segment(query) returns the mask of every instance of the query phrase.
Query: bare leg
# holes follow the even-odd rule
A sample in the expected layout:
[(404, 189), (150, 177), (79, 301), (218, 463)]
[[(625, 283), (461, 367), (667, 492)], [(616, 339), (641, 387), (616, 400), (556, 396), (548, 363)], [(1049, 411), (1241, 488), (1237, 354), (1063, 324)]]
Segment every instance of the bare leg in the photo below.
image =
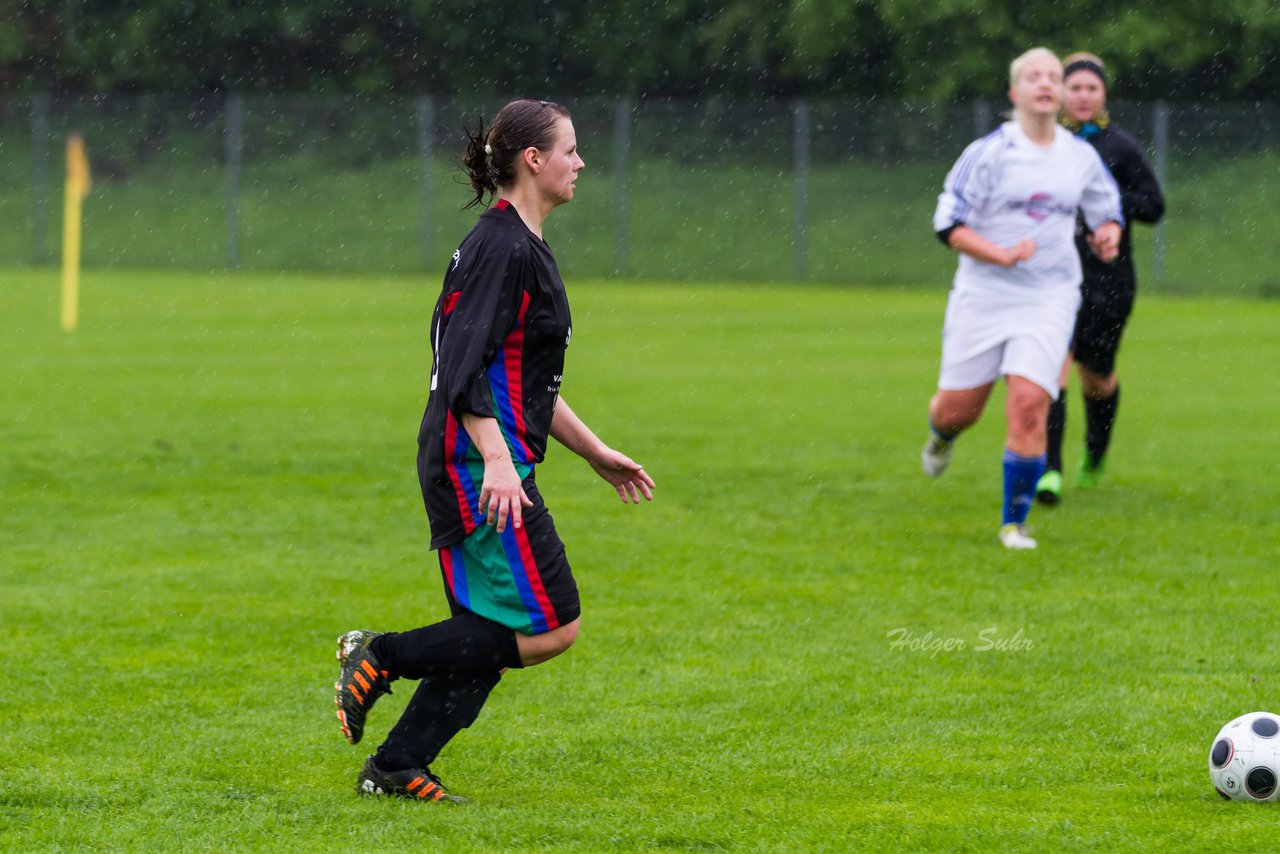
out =
[(929, 416), (932, 426), (938, 431), (952, 437), (976, 423), (981, 415), (994, 383), (989, 383), (982, 386), (964, 390), (939, 389), (930, 401), (929, 408)]
[(940, 477), (947, 469), (952, 453), (954, 440), (960, 432), (972, 425), (979, 419), (994, 383), (989, 383), (975, 388), (956, 390), (939, 389), (929, 403), (930, 435), (925, 444), (921, 457), (923, 470), (930, 477)]
[(516, 634), (517, 646), (523, 666), (532, 666), (545, 662), (567, 650), (576, 641), (580, 620), (580, 618), (548, 632), (536, 635)]
[(1007, 379), (1008, 393), (1006, 404), (1007, 429), (1006, 448), (1023, 457), (1043, 455), (1046, 448), (1046, 427), (1050, 398), (1048, 392), (1027, 378), (1011, 374)]

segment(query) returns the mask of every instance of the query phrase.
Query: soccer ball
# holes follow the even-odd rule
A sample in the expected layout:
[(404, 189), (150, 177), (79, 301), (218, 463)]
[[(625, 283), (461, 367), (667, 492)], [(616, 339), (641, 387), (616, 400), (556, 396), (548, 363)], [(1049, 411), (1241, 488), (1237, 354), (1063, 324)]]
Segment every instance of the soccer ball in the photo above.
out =
[(1280, 716), (1265, 712), (1254, 712), (1239, 717), (1226, 724), (1214, 739), (1209, 758), (1209, 772), (1215, 788), (1224, 798), (1243, 801), (1264, 802), (1280, 800)]

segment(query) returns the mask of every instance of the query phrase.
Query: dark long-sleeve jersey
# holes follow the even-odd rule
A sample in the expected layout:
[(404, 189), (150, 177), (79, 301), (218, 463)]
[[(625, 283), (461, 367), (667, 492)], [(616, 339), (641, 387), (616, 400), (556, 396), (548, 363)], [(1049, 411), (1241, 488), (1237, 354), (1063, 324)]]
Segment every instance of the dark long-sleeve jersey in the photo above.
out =
[(1159, 182), (1142, 146), (1131, 136), (1113, 124), (1087, 137), (1110, 171), (1120, 190), (1122, 211), (1125, 221), (1117, 258), (1112, 264), (1100, 261), (1087, 246), (1085, 229), (1078, 223), (1076, 242), (1082, 262), (1085, 289), (1100, 289), (1119, 294), (1132, 294), (1136, 286), (1132, 257), (1130, 232), (1133, 222), (1155, 223), (1163, 216), (1165, 205)]
[(549, 246), (527, 228), (516, 211), (506, 200), (500, 200), (479, 219), (452, 257), (431, 322), (433, 357), (430, 394), (419, 434), (418, 471), (432, 535), (432, 549), (459, 542), (485, 521), (477, 505), (483, 477), (483, 457), (460, 422), (464, 412), (495, 419), (522, 479), (543, 459), (561, 381), (565, 353), (571, 333), (571, 318), (564, 286)]

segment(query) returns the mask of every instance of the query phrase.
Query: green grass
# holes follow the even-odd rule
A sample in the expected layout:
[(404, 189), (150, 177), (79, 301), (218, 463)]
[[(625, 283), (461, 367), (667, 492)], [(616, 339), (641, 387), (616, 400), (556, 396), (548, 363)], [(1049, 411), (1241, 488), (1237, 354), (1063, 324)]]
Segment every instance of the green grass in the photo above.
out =
[[(931, 483), (917, 469), (926, 401), (934, 385), (944, 290), (571, 282), (575, 325), (563, 393), (600, 435), (644, 462), (660, 484), (652, 506), (626, 507), (576, 459), (556, 448), (538, 474), (583, 590), (585, 613), (579, 645), (555, 662), (506, 676), (476, 725), (451, 745), (435, 769), (473, 804), (456, 810), (357, 799), (351, 788), (365, 750), (347, 747), (332, 716), (333, 638), (348, 627), (410, 628), (446, 613), (413, 471), (414, 439), (425, 392), (434, 279), (87, 272), (79, 332), (59, 332), (54, 274), (9, 270), (0, 289), (0, 626), (4, 626), (6, 691), (0, 692), (0, 848), (7, 850), (1000, 850), (1205, 850), (1228, 840), (1254, 848), (1275, 833), (1273, 809), (1221, 802), (1209, 785), (1205, 758), (1217, 727), (1244, 711), (1279, 708), (1277, 645), (1275, 425), (1280, 417), (1276, 302), (1143, 297), (1122, 355), (1126, 402), (1104, 485), (1031, 517), (1042, 549), (1013, 555), (996, 545), (1001, 401), (961, 444), (947, 477)], [(966, 644), (939, 654), (892, 647), (895, 628)], [(368, 740), (375, 746), (410, 693), (401, 689), (373, 712)], [(980, 651), (982, 632), (1030, 648)], [(1067, 465), (1078, 453), (1080, 407), (1074, 402)]]
[[(1166, 290), (1192, 293), (1215, 292), (1280, 297), (1280, 274), (1272, 264), (1258, 263), (1280, 251), (1273, 215), (1280, 210), (1280, 195), (1275, 177), (1280, 170), (1280, 152), (1275, 151), (1223, 159), (1205, 157), (1173, 162), (1171, 167), (1166, 234), (1168, 249)], [(1142, 281), (1151, 282), (1149, 256), (1139, 271)]]

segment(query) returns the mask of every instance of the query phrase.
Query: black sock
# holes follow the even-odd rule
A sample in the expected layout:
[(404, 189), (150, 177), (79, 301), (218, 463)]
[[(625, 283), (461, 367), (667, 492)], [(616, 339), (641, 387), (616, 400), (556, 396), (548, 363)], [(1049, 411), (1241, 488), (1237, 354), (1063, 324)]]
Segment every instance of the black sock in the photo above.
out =
[(382, 666), (395, 678), (423, 679), (427, 677), (464, 672), (485, 672), (522, 666), (514, 630), (469, 612), (465, 612), (438, 623), (405, 632), (384, 634), (373, 641), (369, 647)]
[(1057, 397), (1050, 403), (1047, 425), (1046, 471), (1062, 471), (1061, 455), (1067, 415), (1066, 409), (1067, 393), (1066, 389), (1060, 389)]
[(484, 673), (472, 672), (423, 678), (401, 717), (375, 755), (375, 762), (383, 771), (394, 771), (409, 768), (427, 768), (447, 743), (459, 732), (474, 722), (491, 692), (501, 677), (500, 671), (495, 670)]
[(1091, 463), (1095, 465), (1101, 462), (1106, 453), (1117, 414), (1120, 397), (1120, 389), (1118, 384), (1112, 396), (1104, 399), (1085, 399), (1087, 428), (1086, 435), (1086, 449)]

